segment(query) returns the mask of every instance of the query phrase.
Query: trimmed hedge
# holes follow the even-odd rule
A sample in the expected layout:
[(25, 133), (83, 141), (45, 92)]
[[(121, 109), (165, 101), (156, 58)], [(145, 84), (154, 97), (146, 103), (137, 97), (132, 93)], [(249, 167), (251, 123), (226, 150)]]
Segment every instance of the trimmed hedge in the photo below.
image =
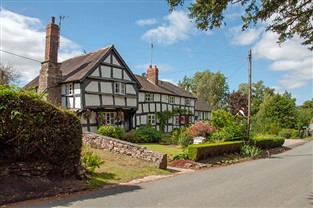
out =
[(251, 139), (251, 143), (256, 145), (258, 147), (262, 149), (274, 148), (282, 146), (284, 144), (285, 140), (283, 137), (274, 135), (258, 135)]
[(110, 137), (112, 137), (118, 139), (124, 139), (126, 138), (126, 134), (123, 128), (119, 127), (112, 126), (108, 126), (102, 125), (97, 131), (98, 134), (104, 135)]
[(241, 141), (235, 141), (231, 142), (226, 142), (207, 144), (189, 145), (188, 148), (188, 158), (194, 161), (198, 161), (202, 159), (208, 158), (208, 157), (220, 155), (226, 153), (239, 152), (241, 146), (243, 142)]
[(9, 164), (13, 162), (49, 162), (52, 166), (52, 173), (56, 175), (67, 175), (75, 173), (77, 167), (80, 163), (80, 159), (82, 143), (82, 130), (79, 118), (73, 113), (56, 107), (39, 99), (42, 98), (33, 92), (25, 91), (21, 89), (12, 89), (7, 86), (0, 85), (0, 164)]

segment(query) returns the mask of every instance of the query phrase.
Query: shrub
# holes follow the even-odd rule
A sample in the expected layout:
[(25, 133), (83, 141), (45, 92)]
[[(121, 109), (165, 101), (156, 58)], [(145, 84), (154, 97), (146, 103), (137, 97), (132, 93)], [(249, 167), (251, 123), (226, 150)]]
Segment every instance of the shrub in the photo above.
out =
[(216, 139), (217, 141), (221, 140), (226, 141), (241, 140), (245, 140), (248, 138), (247, 135), (247, 123), (245, 120), (241, 120), (237, 118), (229, 112), (224, 110), (217, 110), (212, 112), (212, 125), (217, 128), (217, 134), (213, 136), (212, 140)]
[(213, 133), (216, 131), (216, 128), (213, 126), (207, 123), (205, 123), (201, 121), (199, 121), (189, 127), (189, 132), (190, 136), (194, 137), (201, 136), (205, 138), (207, 138)]
[(243, 145), (242, 147), (241, 145), (240, 152), (241, 154), (245, 156), (247, 156), (251, 158), (255, 158), (261, 154), (262, 150), (259, 148), (255, 146), (251, 145)]
[(290, 139), (292, 135), (293, 129), (283, 129), (277, 134), (280, 136), (286, 139)]
[(183, 134), (184, 135), (188, 135), (188, 128), (186, 127), (182, 127), (178, 129), (174, 129), (171, 134), (172, 136), (172, 144), (179, 144), (180, 141), (179, 141)]
[(100, 127), (97, 131), (98, 134), (104, 135), (110, 137), (112, 137), (118, 139), (125, 139), (126, 135), (124, 129), (120, 127), (108, 126), (103, 125), (103, 126)]
[(81, 158), (81, 162), (83, 166), (86, 170), (86, 172), (90, 174), (94, 174), (96, 169), (96, 168), (100, 168), (100, 165), (104, 163), (99, 156), (95, 155), (91, 152), (89, 151), (85, 151), (87, 152), (83, 152)]
[(279, 147), (283, 145), (285, 140), (284, 139), (284, 138), (279, 136), (273, 135), (257, 135), (251, 139), (252, 144), (253, 144), (258, 147), (262, 149), (272, 148)]
[(131, 130), (128, 135), (128, 141), (135, 143), (159, 143), (162, 137), (162, 136), (161, 132), (160, 132), (149, 125), (145, 126), (142, 126), (135, 130)]
[(41, 97), (33, 92), (0, 85), (0, 163), (25, 162), (49, 162), (52, 166), (52, 173), (56, 175), (62, 175), (75, 173), (77, 167), (80, 163), (80, 158), (82, 143), (82, 130), (80, 120), (74, 113), (58, 108), (51, 104), (40, 100)]
[(173, 160), (184, 160), (189, 159), (188, 154), (188, 152), (184, 151), (186, 152), (184, 152), (177, 154), (174, 155), (170, 158)]
[(300, 132), (297, 130), (292, 130), (291, 137), (293, 139), (300, 138)]
[(178, 144), (183, 147), (184, 147), (184, 148), (193, 143), (193, 138), (191, 136), (187, 135), (182, 135), (178, 141)]
[(240, 147), (242, 143), (242, 141), (235, 141), (231, 142), (225, 142), (209, 144), (189, 145), (188, 148), (188, 155), (189, 159), (196, 161), (207, 158), (207, 157), (212, 156), (220, 155), (225, 153), (238, 152), (240, 151)]

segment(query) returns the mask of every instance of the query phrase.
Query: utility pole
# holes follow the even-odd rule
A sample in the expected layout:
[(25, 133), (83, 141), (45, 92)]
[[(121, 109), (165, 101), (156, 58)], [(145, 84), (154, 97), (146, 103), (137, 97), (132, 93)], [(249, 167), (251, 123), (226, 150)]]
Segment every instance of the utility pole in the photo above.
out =
[(251, 114), (251, 90), (252, 92), (251, 87), (251, 79), (252, 63), (252, 55), (251, 48), (248, 53), (248, 57), (249, 61), (248, 64), (248, 114), (247, 118), (248, 126), (247, 132), (249, 141), (250, 143), (250, 132), (251, 118), (250, 120)]

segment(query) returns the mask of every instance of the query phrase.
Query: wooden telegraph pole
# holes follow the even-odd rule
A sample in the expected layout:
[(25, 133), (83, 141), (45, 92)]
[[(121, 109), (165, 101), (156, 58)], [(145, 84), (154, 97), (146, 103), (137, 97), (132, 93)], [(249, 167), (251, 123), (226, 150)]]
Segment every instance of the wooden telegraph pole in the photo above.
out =
[(250, 141), (250, 133), (251, 117), (250, 119), (251, 115), (251, 79), (252, 63), (252, 55), (251, 48), (248, 53), (248, 57), (249, 61), (248, 64), (248, 112), (247, 119), (248, 125), (247, 129), (248, 137), (249, 143)]

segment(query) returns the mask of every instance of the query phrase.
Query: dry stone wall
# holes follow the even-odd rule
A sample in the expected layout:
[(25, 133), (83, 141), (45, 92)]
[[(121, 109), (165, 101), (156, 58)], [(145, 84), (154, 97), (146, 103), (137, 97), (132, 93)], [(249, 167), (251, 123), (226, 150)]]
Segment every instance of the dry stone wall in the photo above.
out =
[(135, 144), (120, 140), (101, 135), (89, 132), (83, 132), (83, 144), (84, 144), (93, 148), (102, 149), (108, 151), (127, 155), (153, 163), (156, 167), (163, 169), (167, 169), (167, 156), (168, 155), (149, 150), (145, 147), (140, 146)]
[(13, 163), (9, 165), (1, 166), (0, 169), (0, 178), (1, 176), (12, 175), (17, 175), (29, 177), (32, 176), (44, 176), (48, 174), (52, 169), (51, 165), (48, 163), (30, 162), (32, 163), (22, 162), (16, 162), (18, 163)]

